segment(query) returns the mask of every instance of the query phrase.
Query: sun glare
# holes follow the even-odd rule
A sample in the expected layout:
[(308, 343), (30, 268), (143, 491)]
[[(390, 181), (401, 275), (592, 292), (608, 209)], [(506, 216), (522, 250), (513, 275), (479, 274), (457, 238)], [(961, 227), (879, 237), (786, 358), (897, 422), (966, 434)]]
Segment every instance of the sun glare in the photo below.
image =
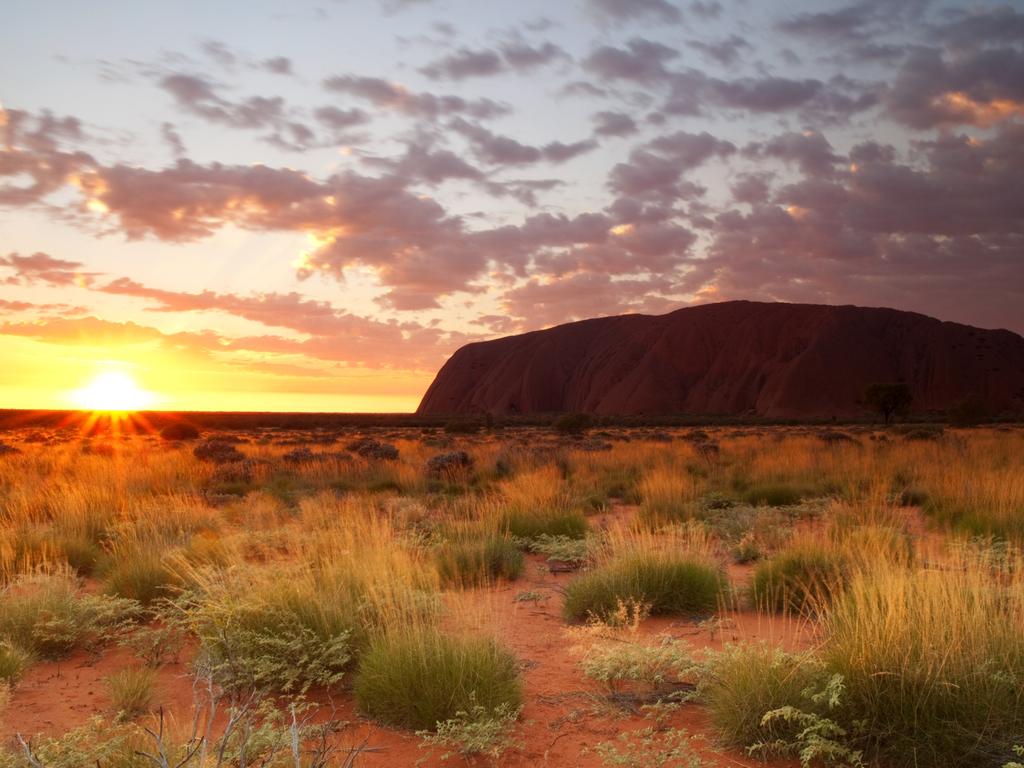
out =
[(153, 403), (154, 394), (139, 387), (133, 378), (127, 374), (119, 371), (107, 371), (99, 374), (85, 387), (73, 393), (73, 399), (81, 408), (96, 411), (132, 411), (142, 409)]

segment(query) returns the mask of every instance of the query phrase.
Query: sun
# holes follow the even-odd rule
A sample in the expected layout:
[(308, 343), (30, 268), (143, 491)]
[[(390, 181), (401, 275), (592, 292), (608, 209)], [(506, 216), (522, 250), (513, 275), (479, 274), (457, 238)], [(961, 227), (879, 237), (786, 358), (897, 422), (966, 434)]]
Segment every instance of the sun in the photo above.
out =
[(72, 393), (73, 400), (83, 409), (98, 411), (133, 411), (143, 409), (152, 404), (155, 398), (153, 394), (141, 388), (130, 375), (119, 371), (106, 371), (98, 374), (87, 386)]

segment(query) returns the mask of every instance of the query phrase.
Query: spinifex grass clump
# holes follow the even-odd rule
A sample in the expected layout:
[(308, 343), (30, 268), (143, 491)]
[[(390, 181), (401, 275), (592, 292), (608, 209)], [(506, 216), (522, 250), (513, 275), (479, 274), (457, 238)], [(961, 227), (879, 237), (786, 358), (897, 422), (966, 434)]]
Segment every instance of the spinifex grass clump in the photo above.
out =
[(646, 604), (652, 614), (702, 615), (713, 612), (724, 595), (727, 585), (726, 578), (718, 567), (700, 556), (657, 551), (649, 552), (635, 551), (611, 559), (570, 583), (566, 589), (564, 612), (567, 619), (577, 621), (592, 617), (602, 619), (614, 613), (622, 603)]
[(148, 605), (161, 598), (169, 597), (175, 588), (179, 586), (180, 580), (168, 565), (166, 554), (160, 551), (154, 546), (116, 549), (103, 568), (104, 585), (107, 593), (121, 597), (133, 599), (144, 605)]
[(489, 536), (480, 538), (458, 540), (440, 545), (435, 554), (438, 573), (443, 585), (462, 587), (476, 586), (501, 578), (511, 581), (517, 579), (522, 573), (524, 561), (523, 553), (505, 537)]
[(823, 675), (821, 664), (810, 654), (789, 654), (765, 644), (727, 646), (723, 652), (710, 655), (700, 695), (707, 708), (718, 736), (727, 746), (743, 748), (759, 743), (791, 740), (795, 734), (793, 728), (778, 720), (763, 723), (763, 716), (768, 712), (786, 706), (805, 707), (807, 703), (803, 691), (817, 686)]
[(663, 465), (650, 470), (644, 475), (639, 484), (639, 493), (641, 501), (640, 518), (645, 522), (653, 525), (684, 521), (693, 517), (696, 509), (695, 503), (700, 493), (700, 486), (694, 477), (688, 474), (681, 468), (671, 465)]
[(588, 527), (586, 519), (579, 507), (579, 501), (567, 484), (556, 466), (547, 466), (533, 471), (517, 475), (501, 484), (501, 497), (492, 504), (493, 508), (485, 511), (485, 515), (495, 518), (500, 530), (510, 536), (533, 539), (543, 534), (554, 536), (585, 537)]
[(156, 680), (156, 672), (148, 668), (127, 668), (114, 673), (105, 679), (114, 712), (123, 719), (132, 719), (149, 711), (154, 701)]
[(802, 544), (780, 552), (757, 566), (751, 585), (751, 596), (756, 607), (774, 611), (792, 611), (797, 613), (822, 606), (841, 590), (846, 578), (846, 563), (842, 552), (838, 548), (809, 544)]
[(937, 570), (915, 572), (897, 568), (856, 576), (825, 619), (826, 643), (822, 653), (830, 673), (841, 674), (846, 688), (843, 717), (849, 723), (859, 723), (865, 749), (897, 766), (932, 768), (955, 765), (1000, 766), (1013, 758), (1012, 746), (1024, 737), (1024, 647), (1021, 632), (1024, 622), (1024, 581), (1019, 568), (1012, 577), (995, 578), (979, 564), (964, 560)]
[(522, 696), (516, 658), (490, 639), (452, 635), (424, 625), (391, 630), (376, 638), (362, 657), (355, 678), (354, 689), (357, 705), (362, 712), (387, 725), (422, 730), (433, 730), (441, 723), (451, 720), (460, 712), (470, 712), (481, 706), (486, 713), (506, 712), (519, 706)]
[(0, 644), (0, 689), (4, 685), (13, 686), (21, 677), (32, 661), (32, 657), (30, 653), (9, 640), (2, 640)]

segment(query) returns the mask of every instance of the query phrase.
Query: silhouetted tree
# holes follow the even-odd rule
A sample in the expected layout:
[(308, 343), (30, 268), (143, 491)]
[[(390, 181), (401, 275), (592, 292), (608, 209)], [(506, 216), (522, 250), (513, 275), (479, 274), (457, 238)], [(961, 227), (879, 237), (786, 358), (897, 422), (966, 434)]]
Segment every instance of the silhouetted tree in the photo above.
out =
[(888, 425), (894, 415), (904, 416), (908, 413), (912, 402), (912, 393), (907, 383), (873, 383), (866, 387), (864, 395), (864, 402), (883, 416), (885, 424)]

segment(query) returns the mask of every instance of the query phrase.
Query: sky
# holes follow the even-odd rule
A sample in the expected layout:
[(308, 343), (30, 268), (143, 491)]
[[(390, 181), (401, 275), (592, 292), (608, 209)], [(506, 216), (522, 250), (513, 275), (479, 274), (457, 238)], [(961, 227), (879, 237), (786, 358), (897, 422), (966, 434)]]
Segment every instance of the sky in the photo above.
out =
[(349, 0), (210, 2), (4, 0), (0, 13), (0, 397), (2, 408), (69, 408), (98, 375), (136, 381), (163, 410), (413, 411), (437, 369), (459, 345), (589, 317), (634, 312), (661, 313), (689, 305), (737, 299), (896, 307), (962, 323), (1024, 333), (1024, 4), (906, 0), (768, 3), (739, 0)]

